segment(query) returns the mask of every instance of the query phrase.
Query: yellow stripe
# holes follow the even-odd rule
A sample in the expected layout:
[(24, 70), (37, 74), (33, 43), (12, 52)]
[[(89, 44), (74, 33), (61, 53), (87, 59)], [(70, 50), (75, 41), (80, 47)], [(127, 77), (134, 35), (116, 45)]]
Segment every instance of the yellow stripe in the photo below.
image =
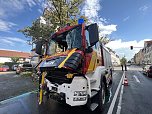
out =
[(88, 73), (89, 73), (95, 70), (97, 63), (96, 65), (97, 59), (97, 52), (93, 51), (92, 54), (92, 55), (89, 66), (87, 72)]
[(58, 68), (62, 68), (67, 60), (67, 58), (68, 60), (70, 56), (75, 52), (76, 48), (74, 48), (68, 55), (64, 61), (58, 66)]

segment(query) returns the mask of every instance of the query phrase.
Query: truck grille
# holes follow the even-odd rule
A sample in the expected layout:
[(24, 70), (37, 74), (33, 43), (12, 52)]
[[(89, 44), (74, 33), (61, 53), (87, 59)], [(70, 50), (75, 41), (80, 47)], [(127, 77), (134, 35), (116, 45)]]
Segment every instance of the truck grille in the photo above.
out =
[(65, 83), (71, 83), (72, 81), (73, 80), (66, 77), (67, 72), (59, 71), (51, 71), (47, 73), (46, 79), (47, 79), (52, 83), (62, 84)]

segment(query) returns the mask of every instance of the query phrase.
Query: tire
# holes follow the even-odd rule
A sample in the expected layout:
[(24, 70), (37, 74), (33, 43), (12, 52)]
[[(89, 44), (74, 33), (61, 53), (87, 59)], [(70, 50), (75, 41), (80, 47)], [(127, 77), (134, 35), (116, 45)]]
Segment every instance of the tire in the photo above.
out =
[(98, 106), (96, 110), (98, 112), (102, 112), (104, 109), (105, 102), (106, 100), (106, 89), (105, 85), (103, 81), (101, 81), (101, 87), (96, 97), (96, 100), (98, 104)]

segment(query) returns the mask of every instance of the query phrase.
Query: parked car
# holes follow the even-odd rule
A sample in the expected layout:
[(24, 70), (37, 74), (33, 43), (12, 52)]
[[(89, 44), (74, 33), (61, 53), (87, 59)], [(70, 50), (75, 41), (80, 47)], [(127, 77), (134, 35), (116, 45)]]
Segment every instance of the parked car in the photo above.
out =
[(148, 77), (152, 77), (152, 65), (146, 65), (143, 69), (143, 74), (147, 75)]
[(33, 68), (31, 64), (27, 63), (22, 63), (24, 64), (19, 64), (16, 70), (16, 74), (20, 74), (21, 72), (32, 71)]
[(127, 66), (131, 66), (131, 63), (126, 63)]
[(0, 71), (9, 71), (9, 66), (7, 65), (4, 65), (0, 66)]
[(16, 70), (18, 66), (17, 64), (16, 64), (12, 66), (12, 70), (15, 71), (16, 71)]

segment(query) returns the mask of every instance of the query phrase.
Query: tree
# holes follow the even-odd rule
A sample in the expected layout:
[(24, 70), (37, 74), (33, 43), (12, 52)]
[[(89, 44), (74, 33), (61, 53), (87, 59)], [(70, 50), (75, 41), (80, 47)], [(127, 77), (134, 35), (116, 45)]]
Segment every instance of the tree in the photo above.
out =
[(120, 60), (121, 65), (125, 65), (127, 61), (128, 60), (124, 57), (123, 56)]
[[(84, 0), (47, 0), (48, 4), (48, 7), (44, 9), (43, 15), (42, 16), (43, 18), (46, 22), (46, 24), (40, 23), (40, 19), (35, 20), (32, 24), (32, 26), (28, 26), (21, 30), (18, 31), (22, 33), (27, 37), (31, 37), (32, 38), (32, 42), (34, 42), (34, 43), (38, 40), (47, 40), (51, 35), (51, 33), (54, 33), (58, 27), (62, 27), (66, 25), (68, 23), (72, 25), (76, 23), (77, 23), (77, 18), (82, 17), (80, 14), (79, 8), (81, 4), (82, 4)], [(83, 17), (87, 22), (87, 19), (84, 15)]]
[(99, 38), (100, 42), (104, 44), (104, 45), (109, 43), (110, 41), (114, 41), (114, 39), (109, 38), (107, 35), (106, 36), (102, 36)]
[(42, 24), (41, 22), (40, 24), (40, 19), (38, 19), (33, 22), (31, 27), (29, 26), (28, 26), (23, 29), (18, 31), (19, 32), (23, 33), (26, 37), (28, 37), (32, 38), (32, 42), (34, 43), (38, 40), (42, 40), (43, 39), (47, 40), (50, 36), (54, 29), (53, 27), (52, 29), (52, 26)]
[(17, 63), (18, 62), (20, 58), (18, 57), (11, 57), (11, 61), (14, 63)]

